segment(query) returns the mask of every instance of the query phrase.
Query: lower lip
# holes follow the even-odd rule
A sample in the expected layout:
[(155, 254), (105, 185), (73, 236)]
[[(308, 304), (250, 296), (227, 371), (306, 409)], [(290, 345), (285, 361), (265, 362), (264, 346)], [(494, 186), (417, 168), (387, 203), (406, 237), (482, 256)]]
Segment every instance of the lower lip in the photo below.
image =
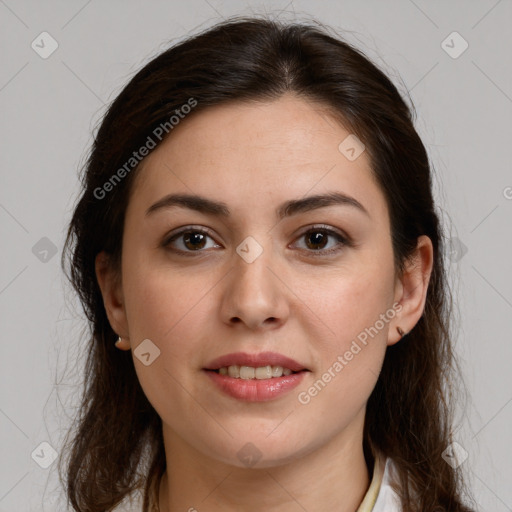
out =
[(283, 395), (298, 386), (304, 377), (306, 371), (303, 371), (285, 376), (267, 379), (248, 379), (234, 378), (212, 371), (204, 370), (205, 372), (220, 389), (228, 395), (237, 399), (253, 402), (269, 401), (277, 398)]

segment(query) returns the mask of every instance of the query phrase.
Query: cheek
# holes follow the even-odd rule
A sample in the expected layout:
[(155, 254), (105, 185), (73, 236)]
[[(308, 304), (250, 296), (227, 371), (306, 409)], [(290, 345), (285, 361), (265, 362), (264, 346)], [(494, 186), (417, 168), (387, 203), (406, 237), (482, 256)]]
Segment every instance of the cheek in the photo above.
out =
[(388, 324), (380, 320), (380, 315), (386, 311), (385, 293), (380, 297), (363, 295), (355, 301), (354, 288), (346, 289), (342, 286), (333, 297), (337, 301), (322, 311), (322, 318), (325, 323), (323, 340), (316, 345), (318, 364), (307, 385), (299, 390), (298, 401), (312, 429), (327, 434), (333, 429), (337, 431), (346, 428), (364, 407), (375, 386), (385, 357)]
[(157, 342), (172, 346), (172, 341), (179, 333), (188, 328), (190, 333), (200, 323), (193, 315), (198, 315), (201, 310), (201, 300), (208, 292), (209, 287), (205, 281), (193, 276), (191, 272), (181, 274), (170, 269), (144, 263), (140, 264), (134, 259), (134, 263), (127, 261), (126, 270), (123, 280), (123, 286), (126, 310), (130, 333), (136, 343), (145, 338), (153, 339)]
[(387, 272), (384, 266), (372, 265), (368, 264), (363, 271), (351, 273), (332, 280), (330, 286), (323, 288), (322, 292), (315, 288), (310, 290), (308, 305), (317, 312), (321, 322), (322, 335), (311, 333), (312, 339), (318, 339), (316, 346), (318, 361), (314, 387), (307, 389), (304, 402), (321, 394), (324, 400), (335, 405), (331, 414), (342, 416), (350, 409), (356, 411), (368, 398), (375, 384), (381, 368), (387, 346), (387, 336), (390, 321), (394, 318), (396, 312), (391, 305), (393, 274), (391, 270)]
[(384, 266), (373, 265), (369, 263), (358, 269), (352, 268), (348, 271), (336, 276), (331, 276), (328, 281), (323, 282), (323, 286), (309, 287), (305, 293), (307, 299), (303, 302), (317, 313), (323, 324), (323, 329), (328, 336), (324, 339), (331, 341), (325, 347), (330, 351), (341, 350), (360, 334), (365, 332), (378, 322), (379, 338), (384, 338), (387, 331), (387, 322), (384, 326), (379, 320), (389, 309), (393, 296), (393, 273), (390, 268), (389, 272)]
[[(201, 300), (208, 291), (208, 287), (197, 280), (152, 267), (126, 265), (126, 280), (123, 285), (132, 352), (137, 376), (146, 396), (160, 416), (168, 419), (171, 410), (168, 404), (173, 404), (172, 410), (185, 410), (189, 406), (190, 396), (182, 390), (192, 390), (194, 383), (191, 368), (199, 367), (198, 355), (200, 351), (200, 344), (204, 337), (204, 324), (207, 316), (203, 309), (208, 300)], [(158, 355), (150, 365), (143, 364), (139, 358), (137, 348), (140, 343), (148, 338), (158, 349)]]

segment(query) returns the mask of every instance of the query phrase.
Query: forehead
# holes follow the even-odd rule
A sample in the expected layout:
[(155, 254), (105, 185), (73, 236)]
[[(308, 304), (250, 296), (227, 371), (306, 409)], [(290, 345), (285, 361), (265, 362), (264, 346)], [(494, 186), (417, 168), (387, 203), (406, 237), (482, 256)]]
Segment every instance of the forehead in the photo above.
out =
[(181, 121), (170, 134), (142, 163), (133, 186), (138, 192), (131, 197), (136, 203), (154, 201), (171, 192), (193, 193), (228, 202), (235, 209), (262, 208), (270, 203), (326, 192), (336, 191), (351, 195), (364, 204), (374, 219), (388, 218), (385, 199), (371, 171), (368, 154), (364, 151), (355, 159), (349, 159), (340, 149), (340, 143), (353, 135), (334, 118), (325, 106), (293, 95), (286, 95), (272, 102), (232, 102), (198, 111)]

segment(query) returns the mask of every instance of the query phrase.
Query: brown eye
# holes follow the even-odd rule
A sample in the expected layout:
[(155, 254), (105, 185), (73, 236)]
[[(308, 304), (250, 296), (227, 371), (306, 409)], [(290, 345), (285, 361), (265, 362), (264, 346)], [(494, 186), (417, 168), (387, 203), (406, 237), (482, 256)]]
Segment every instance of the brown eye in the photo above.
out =
[[(298, 240), (305, 240), (305, 247), (299, 247), (300, 249), (308, 252), (315, 256), (328, 255), (342, 250), (344, 246), (351, 246), (351, 243), (349, 239), (334, 230), (322, 227), (314, 227), (303, 233)], [(334, 239), (334, 243), (332, 243), (332, 239)]]
[(188, 249), (195, 250), (200, 249), (204, 247), (206, 239), (206, 237), (204, 234), (197, 232), (188, 232), (183, 235), (184, 244)]
[(161, 244), (165, 247), (169, 247), (176, 252), (190, 255), (191, 253), (198, 252), (205, 252), (202, 250), (214, 247), (221, 247), (217, 244), (210, 244), (208, 247), (208, 239), (213, 240), (209, 233), (201, 229), (192, 229), (188, 228), (173, 235)]
[[(315, 256), (326, 256), (330, 254), (338, 252), (346, 246), (352, 246), (349, 238), (331, 229), (323, 227), (314, 227), (303, 233), (298, 240), (304, 240), (306, 245), (298, 248)], [(191, 256), (195, 253), (199, 254), (205, 252), (204, 249), (217, 248), (222, 247), (215, 243), (212, 236), (206, 231), (202, 229), (191, 229), (190, 227), (172, 235), (161, 246), (167, 247), (174, 252), (179, 254)], [(208, 247), (208, 239), (213, 242)]]
[(328, 235), (324, 231), (317, 230), (308, 232), (305, 236), (308, 248), (313, 249), (323, 249), (328, 242)]

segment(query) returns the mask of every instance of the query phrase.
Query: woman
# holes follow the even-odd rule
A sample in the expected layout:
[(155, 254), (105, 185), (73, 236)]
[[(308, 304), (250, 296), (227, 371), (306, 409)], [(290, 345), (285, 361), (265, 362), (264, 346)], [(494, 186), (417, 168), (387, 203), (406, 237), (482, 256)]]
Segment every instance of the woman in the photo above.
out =
[(444, 460), (453, 439), (449, 387), (453, 362), (449, 331), (449, 305), (443, 261), (442, 233), (432, 197), (430, 167), (425, 148), (414, 128), (411, 113), (393, 84), (359, 51), (314, 25), (287, 25), (260, 19), (232, 19), (164, 51), (138, 72), (113, 103), (99, 128), (84, 175), (83, 191), (72, 218), (67, 241), (71, 280), (83, 303), (92, 331), (86, 369), (86, 389), (76, 427), (70, 433), (65, 471), (68, 499), (75, 511), (110, 511), (141, 491), (144, 511), (258, 510), (417, 511), (469, 511), (463, 503), (461, 473)]

